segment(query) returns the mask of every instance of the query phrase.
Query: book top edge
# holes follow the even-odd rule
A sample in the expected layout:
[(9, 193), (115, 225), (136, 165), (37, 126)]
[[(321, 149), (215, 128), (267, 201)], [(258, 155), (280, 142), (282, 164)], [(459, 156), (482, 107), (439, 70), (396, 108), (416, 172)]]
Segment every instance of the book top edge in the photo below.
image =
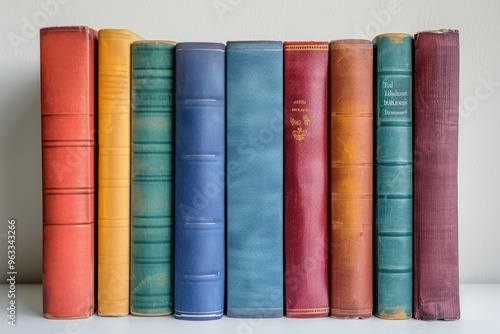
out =
[(286, 41), (282, 44), (284, 44), (284, 46), (303, 45), (308, 45), (306, 46), (313, 45), (327, 45), (330, 43), (327, 41)]
[(283, 51), (283, 42), (279, 41), (227, 41), (227, 50), (233, 50), (238, 51), (236, 50), (249, 51), (253, 50), (257, 51), (260, 50), (264, 50)]
[(284, 42), (284, 50), (289, 51), (306, 51), (329, 50), (329, 42), (325, 41), (288, 41)]
[(52, 27), (48, 27), (40, 28), (40, 33), (53, 32), (51, 31), (66, 32), (82, 32), (95, 31), (94, 29), (90, 28), (87, 26), (50, 26)]
[(100, 29), (98, 32), (99, 38), (106, 37), (119, 36), (121, 35), (130, 38), (138, 40), (142, 40), (143, 38), (132, 31), (127, 29), (126, 29), (125, 29), (105, 28), (107, 29)]
[(226, 48), (224, 44), (220, 43), (204, 42), (182, 42), (176, 44), (176, 51), (200, 50), (211, 51), (220, 51), (224, 52)]
[(165, 44), (176, 45), (177, 43), (177, 42), (169, 40), (140, 40), (132, 42), (132, 44)]
[(435, 47), (439, 44), (443, 47), (459, 48), (459, 34), (458, 30), (440, 29), (442, 30), (432, 30), (419, 32), (415, 34), (415, 49), (422, 47), (422, 45), (426, 45), (430, 46)]
[(422, 34), (459, 34), (459, 32), (458, 30), (450, 29), (438, 29), (434, 30), (428, 30), (420, 31), (415, 34), (415, 36)]
[(330, 42), (330, 48), (344, 48), (348, 47), (355, 48), (373, 48), (372, 41), (364, 39), (345, 39), (341, 40), (334, 40)]
[(384, 38), (387, 38), (396, 43), (400, 43), (404, 41), (410, 41), (413, 39), (413, 35), (404, 33), (385, 33), (376, 36), (373, 41), (376, 43), (377, 42)]

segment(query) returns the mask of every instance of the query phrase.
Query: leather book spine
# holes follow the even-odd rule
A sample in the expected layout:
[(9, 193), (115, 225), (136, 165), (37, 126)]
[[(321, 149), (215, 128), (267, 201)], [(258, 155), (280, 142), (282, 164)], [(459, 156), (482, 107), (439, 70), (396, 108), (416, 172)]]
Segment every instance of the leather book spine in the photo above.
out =
[(415, 35), (414, 104), (414, 280), (414, 317), (418, 319), (431, 320), (436, 319), (455, 320), (460, 318), (459, 291), (458, 234), (457, 176), (458, 160), (459, 90), (459, 32), (453, 30), (422, 31)]
[(284, 42), (284, 94), (285, 120), (284, 184), (285, 188), (284, 225), (285, 249), (285, 283), (286, 317), (317, 317), (329, 315), (328, 244), (328, 164), (329, 160), (328, 141), (328, 119), (329, 107), (328, 103), (329, 47), (328, 42)]
[(377, 36), (374, 41), (375, 52), (376, 116), (375, 185), (375, 261), (374, 314), (380, 318), (391, 319), (406, 319), (412, 317), (413, 265), (413, 188), (412, 125), (412, 77), (413, 37), (406, 34), (391, 33)]
[(239, 41), (227, 43), (226, 59), (227, 137), (227, 315), (231, 317), (246, 317), (250, 318), (281, 317), (284, 311), (283, 212), (283, 59), (283, 43), (275, 41)]
[(373, 48), (371, 42), (366, 40), (340, 40), (330, 42), (330, 104), (331, 108), (330, 135), (330, 154), (331, 246), (331, 290), (330, 313), (333, 318), (366, 318), (372, 315), (373, 297), (372, 231), (373, 225), (373, 69)]
[(225, 181), (224, 177), (225, 165), (225, 45), (216, 43), (179, 43), (176, 47), (176, 108), (175, 131), (175, 260), (174, 313), (176, 318), (191, 320), (211, 320), (221, 318), (224, 312), (225, 288)]
[(96, 153), (95, 146), (95, 132), (96, 102), (95, 81), (97, 42), (97, 33), (89, 27), (46, 27), (40, 30), (40, 59), (42, 170), (43, 200), (43, 263), (42, 268), (43, 302), (43, 313), (45, 317), (59, 319), (83, 318), (91, 316), (94, 312), (94, 290), (95, 272), (94, 268), (95, 176)]
[(173, 285), (174, 193), (174, 119), (174, 63), (175, 43), (168, 41), (138, 41), (131, 44), (131, 138), (132, 142), (131, 157), (131, 209), (130, 310), (132, 314), (148, 316), (172, 314), (173, 310)]
[(131, 43), (141, 38), (129, 30), (121, 29), (104, 29), (99, 31), (98, 60), (98, 117), (99, 121), (98, 186), (98, 264), (97, 272), (98, 278), (98, 315), (105, 316), (124, 316), (129, 314), (130, 262), (130, 116), (130, 47)]

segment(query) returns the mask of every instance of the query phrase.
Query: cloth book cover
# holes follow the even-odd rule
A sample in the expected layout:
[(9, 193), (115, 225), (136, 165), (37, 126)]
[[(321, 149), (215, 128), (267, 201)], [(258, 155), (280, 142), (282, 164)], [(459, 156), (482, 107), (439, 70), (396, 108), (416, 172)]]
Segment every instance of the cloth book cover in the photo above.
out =
[(176, 318), (192, 320), (207, 320), (221, 318), (224, 312), (225, 288), (225, 123), (225, 45), (216, 43), (178, 43), (176, 49), (176, 93), (175, 148), (175, 282), (174, 313)]
[(415, 35), (414, 104), (414, 245), (414, 317), (418, 319), (430, 320), (434, 319), (455, 320), (460, 318), (459, 291), (458, 234), (458, 207), (457, 203), (458, 185), (457, 181), (458, 157), (459, 91), (459, 32), (454, 30), (421, 31)]
[(285, 205), (284, 209), (285, 263), (285, 283), (286, 317), (315, 317), (329, 315), (328, 246), (328, 153), (328, 112), (329, 47), (327, 42), (312, 42), (284, 42), (284, 92), (285, 138), (284, 167)]
[(98, 264), (97, 272), (98, 278), (98, 314), (104, 316), (124, 316), (129, 314), (130, 270), (130, 151), (131, 144), (130, 127), (131, 116), (130, 98), (131, 43), (141, 38), (131, 31), (123, 29), (104, 29), (99, 31), (98, 58), (98, 137), (99, 141), (98, 164)]
[(333, 318), (366, 318), (372, 316), (373, 296), (373, 259), (372, 240), (373, 216), (373, 48), (370, 40), (339, 40), (330, 42), (330, 117), (330, 161), (331, 238), (330, 313)]
[(96, 70), (97, 32), (85, 26), (72, 26), (70, 27), (49, 27), (40, 30), (40, 64), (42, 160), (43, 212), (43, 252), (42, 259), (43, 315), (48, 318), (67, 319), (88, 317), (94, 313), (95, 272), (94, 267), (95, 179), (96, 152), (95, 148), (96, 108), (95, 75)]
[(375, 259), (374, 314), (379, 317), (389, 319), (406, 319), (412, 317), (413, 265), (413, 182), (412, 131), (412, 91), (413, 39), (411, 35), (391, 33), (377, 36), (374, 41), (375, 53), (376, 112), (375, 189)]
[(284, 192), (283, 170), (283, 43), (275, 41), (236, 41), (227, 43), (226, 59), (227, 145), (227, 315), (231, 317), (243, 317), (254, 318), (283, 316), (284, 308), (283, 213)]
[(172, 314), (173, 309), (173, 281), (174, 201), (174, 100), (175, 70), (174, 62), (175, 42), (167, 41), (138, 41), (131, 44), (131, 202), (130, 309), (131, 314), (148, 316)]

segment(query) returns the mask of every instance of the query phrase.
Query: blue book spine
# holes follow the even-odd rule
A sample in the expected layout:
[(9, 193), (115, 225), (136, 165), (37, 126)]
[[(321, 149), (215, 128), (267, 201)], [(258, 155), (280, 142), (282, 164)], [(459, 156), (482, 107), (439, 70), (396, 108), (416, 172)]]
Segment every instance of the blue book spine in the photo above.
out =
[(375, 291), (374, 314), (379, 317), (390, 319), (406, 319), (412, 316), (413, 261), (413, 194), (412, 125), (412, 66), (413, 40), (410, 35), (400, 34), (384, 34), (377, 37), (374, 41), (376, 57), (377, 102), (376, 123), (376, 199), (375, 208), (376, 212), (375, 269)]
[(179, 319), (202, 320), (220, 319), (224, 313), (225, 279), (225, 88), (225, 48), (224, 44), (208, 43), (178, 43), (176, 49), (176, 101), (175, 138), (176, 142), (175, 163), (175, 260), (174, 315)]
[(171, 314), (173, 310), (173, 197), (174, 193), (173, 174), (173, 154), (174, 60), (175, 43), (164, 41), (143, 41), (133, 43), (131, 47), (131, 134), (132, 138), (131, 167), (131, 264), (130, 310), (133, 315), (160, 315)]
[(283, 139), (283, 43), (272, 41), (253, 41), (251, 42), (228, 42), (226, 67), (227, 77), (227, 248), (227, 315), (231, 317), (243, 317), (258, 318), (283, 316), (284, 303), (283, 288), (284, 284), (283, 275)]

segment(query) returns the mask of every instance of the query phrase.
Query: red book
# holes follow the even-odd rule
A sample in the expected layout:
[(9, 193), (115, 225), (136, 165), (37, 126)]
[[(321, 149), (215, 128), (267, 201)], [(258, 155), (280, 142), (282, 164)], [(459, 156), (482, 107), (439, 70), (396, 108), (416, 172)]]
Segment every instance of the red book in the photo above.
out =
[(54, 27), (40, 29), (40, 51), (42, 150), (43, 218), (43, 312), (45, 317), (63, 319), (88, 317), (94, 313), (94, 242), (95, 200), (94, 196), (96, 155), (94, 138), (96, 101), (95, 94), (95, 78), (97, 42), (96, 32), (88, 27)]
[(284, 42), (285, 154), (285, 281), (286, 315), (290, 317), (315, 317), (329, 315), (328, 246), (328, 110), (329, 42)]
[(419, 32), (415, 36), (414, 103), (414, 280), (414, 318), (429, 320), (437, 319), (453, 320), (460, 319), (458, 253), (458, 216), (457, 193), (459, 98), (459, 31), (447, 30)]

